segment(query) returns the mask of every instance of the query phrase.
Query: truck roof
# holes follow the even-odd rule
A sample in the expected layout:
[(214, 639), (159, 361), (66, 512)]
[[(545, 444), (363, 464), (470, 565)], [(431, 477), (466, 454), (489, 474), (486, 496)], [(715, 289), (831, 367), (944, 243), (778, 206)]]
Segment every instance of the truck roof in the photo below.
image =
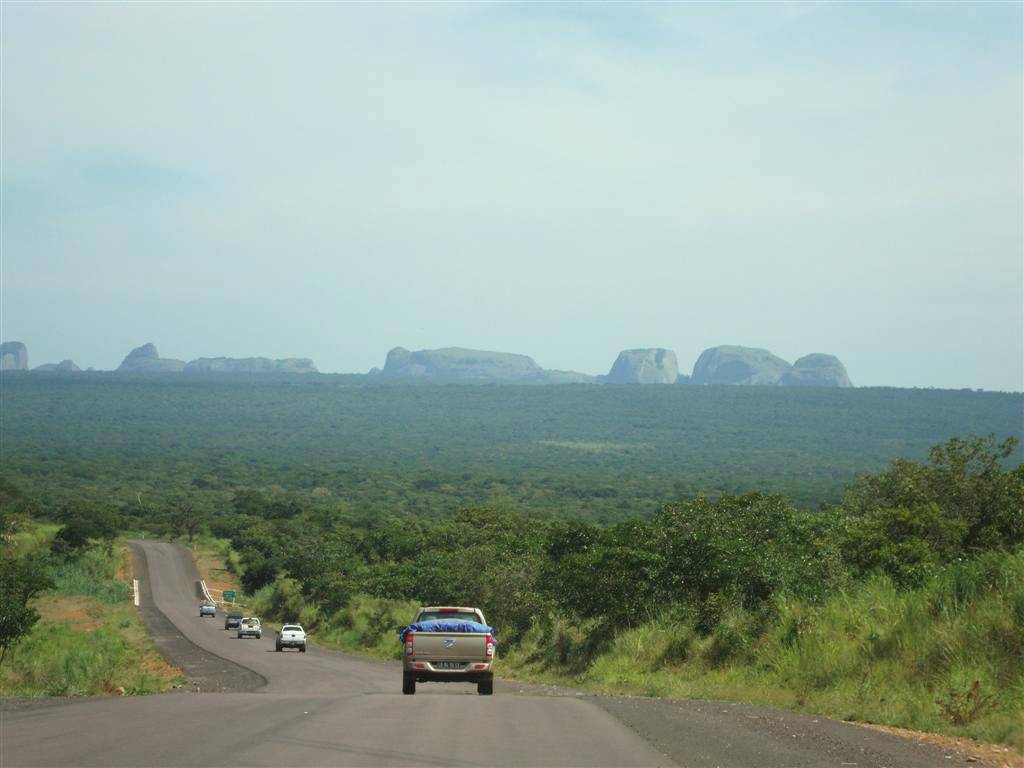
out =
[(419, 611), (456, 612), (480, 612), (480, 608), (472, 607), (436, 606), (422, 606)]

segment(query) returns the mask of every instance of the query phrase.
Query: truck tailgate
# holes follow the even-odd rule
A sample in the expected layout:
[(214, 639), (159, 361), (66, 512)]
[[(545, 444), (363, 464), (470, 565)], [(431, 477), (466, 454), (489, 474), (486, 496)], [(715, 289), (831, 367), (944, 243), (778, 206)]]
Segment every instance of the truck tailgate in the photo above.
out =
[(487, 635), (482, 633), (454, 633), (418, 632), (414, 635), (414, 658), (428, 661), (441, 660), (469, 661), (474, 660), (484, 660), (486, 656), (486, 643)]

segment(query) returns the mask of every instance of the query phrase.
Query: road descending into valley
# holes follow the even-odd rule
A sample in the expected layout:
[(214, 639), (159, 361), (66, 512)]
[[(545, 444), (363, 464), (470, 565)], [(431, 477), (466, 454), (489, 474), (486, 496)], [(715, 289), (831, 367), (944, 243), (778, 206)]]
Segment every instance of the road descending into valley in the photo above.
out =
[(308, 653), (274, 651), (274, 633), (266, 629), (262, 640), (239, 640), (224, 628), (223, 612), (213, 619), (198, 617), (197, 573), (189, 552), (175, 543), (143, 541), (133, 543), (144, 621), (168, 659), (185, 670), (191, 682), (186, 690), (156, 696), (47, 701), (6, 700), (0, 714), (0, 766), (402, 766), (718, 766), (722, 768), (840, 766), (911, 768), (963, 764), (963, 757), (855, 725), (771, 709), (716, 702), (682, 702), (584, 695), (576, 692), (498, 682), (493, 697), (479, 697), (473, 684), (421, 684), (415, 696), (402, 696), (400, 666), (327, 651), (311, 644)]

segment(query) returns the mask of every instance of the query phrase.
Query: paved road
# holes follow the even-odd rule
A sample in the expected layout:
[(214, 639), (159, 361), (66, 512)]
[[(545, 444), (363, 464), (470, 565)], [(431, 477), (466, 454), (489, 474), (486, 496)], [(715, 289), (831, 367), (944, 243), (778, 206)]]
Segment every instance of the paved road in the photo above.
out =
[(7, 703), (0, 722), (0, 766), (22, 766), (669, 766), (916, 766), (955, 765), (963, 760), (889, 735), (833, 721), (767, 709), (709, 702), (673, 702), (546, 692), (509, 683), (497, 685), (494, 697), (477, 697), (474, 685), (422, 685), (414, 697), (400, 694), (400, 670), (394, 664), (364, 660), (311, 647), (308, 653), (274, 653), (272, 633), (259, 640), (240, 640), (223, 629), (223, 619), (200, 619), (197, 614), (196, 573), (188, 552), (170, 543), (146, 542), (135, 545), (147, 626), (167, 653), (207, 690), (243, 690), (235, 693), (175, 693), (151, 697), (96, 698), (67, 703)]

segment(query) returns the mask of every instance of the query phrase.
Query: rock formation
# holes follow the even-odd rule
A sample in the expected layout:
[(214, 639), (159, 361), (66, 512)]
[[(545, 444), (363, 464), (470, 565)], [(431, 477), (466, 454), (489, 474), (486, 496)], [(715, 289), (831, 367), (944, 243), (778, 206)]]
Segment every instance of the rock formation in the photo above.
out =
[(673, 351), (660, 348), (650, 348), (646, 349), (633, 349), (620, 352), (608, 374), (602, 380), (608, 383), (665, 384), (675, 384), (679, 377), (677, 358)]
[(27, 347), (22, 342), (12, 341), (0, 344), (0, 370), (28, 370), (28, 356)]
[(180, 360), (160, 358), (154, 344), (148, 343), (132, 350), (125, 358), (117, 370), (121, 372), (179, 372), (183, 370), (186, 362)]
[(783, 386), (852, 387), (852, 383), (842, 362), (835, 356), (819, 353), (814, 353), (802, 357), (795, 362), (792, 367), (782, 378), (780, 382)]
[(465, 382), (560, 383), (593, 381), (593, 377), (569, 371), (545, 371), (531, 358), (524, 355), (453, 347), (433, 350), (410, 351), (399, 346), (389, 351), (381, 376), (388, 378), (429, 378)]
[(428, 377), (470, 380), (517, 380), (535, 378), (542, 370), (532, 358), (524, 355), (459, 348), (448, 348), (411, 352), (403, 347), (397, 347), (388, 352), (382, 375), (388, 377)]
[(705, 350), (700, 356), (694, 366), (691, 384), (731, 384), (814, 387), (853, 387), (842, 361), (831, 355), (817, 353), (804, 356), (793, 365), (763, 349), (734, 346), (720, 346)]
[(72, 360), (67, 359), (55, 364), (46, 364), (40, 365), (33, 369), (35, 371), (48, 371), (71, 372), (80, 372), (81, 370)]
[(317, 369), (311, 359), (305, 358), (270, 359), (265, 357), (243, 358), (233, 358), (219, 357), (217, 358), (201, 358), (188, 362), (183, 369), (187, 373), (224, 372), (237, 373), (318, 373)]
[(694, 365), (691, 383), (698, 384), (773, 385), (778, 385), (783, 377), (791, 368), (790, 364), (766, 350), (762, 349), (727, 345), (707, 349), (700, 356)]
[(588, 383), (592, 383), (597, 379), (594, 376), (578, 372), (548, 369), (543, 369), (537, 378), (537, 383), (546, 384)]

